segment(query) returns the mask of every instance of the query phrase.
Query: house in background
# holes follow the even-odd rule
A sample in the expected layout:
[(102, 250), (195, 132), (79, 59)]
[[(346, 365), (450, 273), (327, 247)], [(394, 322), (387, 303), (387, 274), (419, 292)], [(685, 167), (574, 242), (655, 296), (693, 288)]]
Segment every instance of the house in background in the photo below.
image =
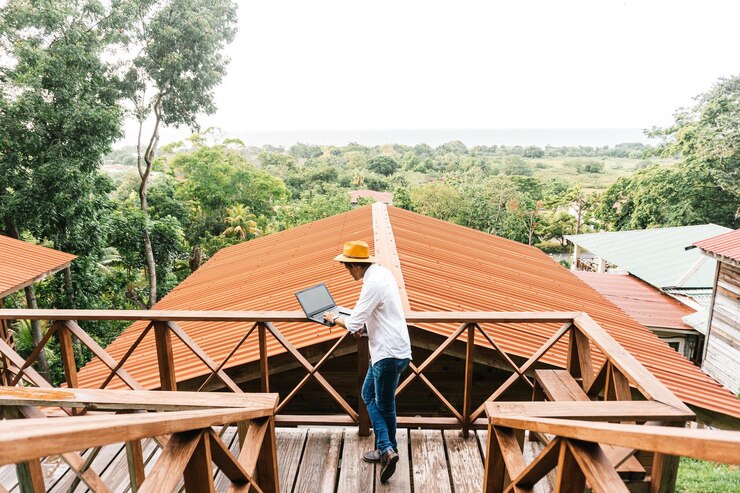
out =
[(628, 274), (615, 274), (583, 271), (574, 271), (577, 276), (620, 308), (629, 316), (649, 329), (675, 350), (696, 364), (700, 363), (702, 355), (702, 335), (682, 319), (687, 316), (694, 314), (694, 310), (637, 278)]
[(370, 190), (364, 189), (366, 190), (354, 190), (349, 192), (352, 205), (355, 206), (358, 204), (358, 199), (365, 198), (371, 198), (376, 202), (380, 202), (389, 205), (393, 205), (393, 194), (389, 192), (381, 192)]
[(717, 264), (711, 302), (708, 313), (704, 312), (706, 323), (706, 341), (702, 368), (737, 395), (740, 391), (740, 229), (693, 243), (692, 247), (698, 248), (706, 257), (715, 259)]
[[(4, 297), (26, 288), (50, 275), (68, 268), (77, 256), (5, 236), (0, 235), (0, 309), (4, 306)], [(13, 337), (6, 320), (0, 320), (0, 342), (12, 347), (14, 346)], [(26, 299), (29, 307), (36, 302), (32, 290), (26, 290)], [(4, 358), (0, 358), (0, 365), (6, 366), (10, 363)], [(0, 382), (3, 386), (9, 382)]]

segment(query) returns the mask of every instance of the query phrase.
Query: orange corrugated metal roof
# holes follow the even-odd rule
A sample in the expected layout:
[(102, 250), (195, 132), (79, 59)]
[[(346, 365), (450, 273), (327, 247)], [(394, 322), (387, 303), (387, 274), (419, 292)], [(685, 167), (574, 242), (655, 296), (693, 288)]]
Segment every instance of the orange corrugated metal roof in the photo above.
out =
[(45, 277), (66, 267), (77, 256), (63, 252), (30, 243), (5, 236), (0, 235), (0, 298), (19, 290)]
[[(740, 402), (714, 380), (670, 348), (646, 328), (625, 315), (619, 308), (538, 249), (498, 237), (389, 206), (388, 211), (412, 311), (585, 311), (685, 402), (740, 418)], [(219, 310), (299, 310), (293, 292), (325, 280), (339, 305), (353, 306), (361, 287), (332, 261), (343, 242), (352, 239), (363, 239), (373, 245), (372, 207), (368, 206), (222, 250), (157, 304), (156, 309)], [(505, 351), (529, 357), (557, 330), (553, 324), (500, 324), (489, 329)], [(223, 359), (249, 327), (222, 323), (181, 323), (182, 328), (218, 363)], [(134, 354), (124, 368), (148, 389), (159, 386), (153, 335)], [(315, 324), (279, 324), (286, 337), (298, 348), (339, 337), (340, 333)], [(179, 381), (206, 374), (206, 367), (173, 337), (175, 365)], [(120, 359), (140, 332), (143, 324), (134, 324), (106, 349), (114, 358)], [(100, 361), (94, 360), (79, 372), (81, 386), (99, 385), (108, 371)], [(231, 367), (258, 359), (256, 337), (233, 357)], [(563, 365), (567, 349), (563, 341), (548, 352), (543, 360)], [(422, 328), (445, 335), (450, 334), (454, 327), (430, 323)], [(272, 355), (282, 351), (274, 342), (269, 350)]]
[(730, 259), (740, 262), (740, 229), (739, 229), (716, 236), (694, 243), (693, 246), (697, 247), (709, 253)]
[(590, 286), (606, 297), (639, 323), (649, 327), (664, 328), (682, 330), (694, 330), (690, 326), (683, 322), (682, 317), (696, 312), (692, 309), (658, 290), (650, 285), (630, 275), (577, 271), (573, 273)]

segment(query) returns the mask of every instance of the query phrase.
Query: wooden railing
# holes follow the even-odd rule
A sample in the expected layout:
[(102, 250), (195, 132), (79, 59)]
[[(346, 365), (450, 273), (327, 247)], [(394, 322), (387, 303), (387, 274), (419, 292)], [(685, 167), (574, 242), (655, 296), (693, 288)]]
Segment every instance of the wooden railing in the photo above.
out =
[[(664, 458), (682, 456), (740, 466), (738, 450), (740, 432), (673, 428), (660, 426), (605, 423), (594, 423), (583, 419), (638, 420), (648, 419), (651, 409), (643, 406), (639, 408), (633, 403), (616, 408), (611, 403), (607, 406), (594, 402), (590, 409), (558, 409), (559, 403), (540, 403), (539, 409), (532, 407), (528, 409), (506, 409), (488, 403), (489, 426), (484, 483), (484, 492), (517, 492), (532, 491), (533, 486), (555, 469), (555, 491), (583, 493), (585, 485), (594, 493), (629, 492), (607, 450), (607, 445), (651, 452), (663, 460), (653, 462), (650, 492), (673, 491), (675, 478), (665, 478), (665, 469), (670, 466)], [(539, 455), (527, 464), (524, 459), (516, 433), (528, 430), (530, 434), (548, 434), (553, 437)], [(558, 419), (536, 416), (565, 415), (575, 419)], [(656, 406), (654, 410), (658, 415), (663, 412)], [(522, 411), (531, 413), (522, 415)]]
[[(407, 313), (409, 327), (433, 328), (442, 323), (448, 335), (423, 362), (410, 364), (410, 373), (397, 388), (399, 407), (404, 403), (404, 393), (414, 380), (421, 382), (448, 413), (447, 417), (423, 415), (412, 411), (415, 416), (398, 416), (399, 427), (460, 428), (466, 438), (471, 428), (484, 428), (490, 424), (484, 415), (487, 406), (508, 398), (511, 390), (520, 381), (532, 390), (533, 400), (562, 400), (550, 394), (551, 390), (536, 379), (535, 370), (543, 367), (543, 357), (560, 341), (567, 346), (566, 373), (582, 395), (572, 400), (632, 401), (633, 396), (646, 402), (635, 401), (630, 409), (635, 411), (622, 419), (633, 422), (660, 421), (680, 426), (695, 415), (641, 364), (585, 313), (573, 312), (531, 313), (476, 312), (454, 313), (444, 312), (426, 313)], [(31, 366), (44, 345), (55, 334), (59, 339), (67, 385), (77, 388), (77, 369), (73, 358), (72, 337), (79, 339), (110, 371), (100, 387), (105, 388), (113, 378), (119, 378), (133, 390), (143, 386), (122, 368), (150, 330), (154, 332), (161, 390), (177, 390), (171, 338), (177, 337), (211, 372), (200, 386), (201, 390), (215, 378), (231, 391), (241, 393), (240, 387), (225, 371), (233, 355), (251, 338), (258, 338), (260, 390), (268, 393), (271, 387), (267, 343), (268, 336), (278, 342), (307, 374), (283, 397), (276, 406), (276, 423), (284, 425), (310, 424), (335, 425), (358, 425), (362, 435), (369, 435), (369, 420), (359, 396), (357, 406), (352, 406), (320, 372), (324, 364), (347, 338), (347, 333), (342, 333), (327, 352), (312, 363), (294, 347), (278, 328), (281, 323), (307, 321), (301, 312), (208, 312), (162, 311), (0, 310), (0, 320), (40, 319), (53, 321), (41, 344), (25, 360), (0, 340), (0, 355), (5, 362), (2, 376), (10, 385), (23, 381), (41, 387), (51, 387)], [(149, 322), (120, 360), (114, 359), (80, 328), (76, 320), (144, 320)], [(176, 322), (227, 322), (246, 323), (243, 336), (221, 362), (214, 361)], [(525, 362), (517, 364), (514, 357), (506, 353), (497, 339), (495, 327), (501, 324), (536, 324), (542, 334), (542, 324), (556, 325), (550, 337)], [(459, 353), (461, 343), (464, 349), (463, 403), (456, 405), (424, 374), (441, 355), (454, 348)], [(293, 415), (285, 413), (285, 407), (313, 378), (343, 411), (342, 415)], [(473, 402), (474, 361), (481, 351), (494, 354), (512, 374), (503, 384), (490, 389), (491, 394), (480, 402)], [(665, 481), (676, 475), (677, 458), (657, 452), (653, 460)], [(367, 340), (362, 338), (358, 340), (358, 381), (368, 369)], [(598, 403), (577, 402), (565, 405), (595, 414), (592, 419), (600, 419)], [(624, 452), (621, 463), (631, 457), (633, 451)]]
[[(274, 412), (279, 397), (274, 394), (235, 394), (145, 391), (41, 389), (22, 387), (0, 387), (0, 409), (7, 419), (0, 423), (0, 465), (15, 464), (21, 491), (47, 491), (40, 463), (41, 458), (59, 455), (92, 492), (107, 492), (112, 491), (90, 466), (91, 459), (103, 445), (126, 443), (130, 487), (133, 492), (172, 492), (182, 480), (186, 491), (214, 492), (214, 477), (212, 470), (214, 463), (231, 482), (231, 491), (278, 492), (278, 483)], [(135, 414), (100, 414), (48, 419), (36, 406), (55, 406), (78, 411), (139, 412)], [(233, 424), (240, 426), (240, 452), (235, 456), (212, 427)], [(150, 472), (145, 474), (141, 440), (154, 437), (163, 449)], [(85, 460), (78, 451), (92, 449)], [(28, 418), (16, 421), (12, 418)]]
[[(144, 387), (122, 368), (150, 331), (154, 331), (161, 390), (176, 390), (175, 365), (172, 353), (172, 337), (177, 338), (211, 371), (201, 387), (218, 378), (231, 392), (242, 392), (238, 384), (224, 371), (233, 356), (251, 336), (258, 338), (261, 392), (270, 392), (270, 374), (267, 353), (267, 337), (273, 337), (306, 372), (304, 378), (277, 405), (278, 420), (286, 424), (311, 424), (316, 419), (309, 416), (290, 417), (281, 413), (310, 379), (314, 379), (341, 408), (345, 415), (321, 417), (323, 423), (368, 425), (361, 401), (354, 408), (321, 374), (320, 369), (349, 335), (345, 331), (315, 365), (300, 353), (275, 325), (284, 322), (306, 322), (302, 312), (211, 312), (155, 311), (31, 310), (0, 310), (0, 320), (38, 319), (51, 321), (49, 330), (27, 359), (23, 359), (4, 341), (0, 340), (0, 356), (4, 362), (2, 374), (5, 384), (13, 386), (22, 380), (37, 387), (52, 387), (32, 366), (44, 346), (55, 334), (59, 341), (67, 386), (79, 387), (72, 340), (76, 338), (110, 369), (100, 388), (105, 388), (113, 378), (118, 378), (135, 391)], [(567, 370), (582, 384), (589, 397), (601, 396), (606, 400), (631, 400), (630, 385), (647, 399), (665, 403), (692, 414), (688, 408), (585, 313), (569, 312), (535, 313), (476, 312), (454, 313), (445, 312), (417, 313), (406, 314), (410, 326), (459, 323), (458, 327), (422, 363), (409, 365), (411, 373), (399, 386), (396, 394), (400, 397), (414, 379), (421, 381), (449, 412), (450, 417), (400, 419), (401, 424), (436, 427), (460, 427), (466, 431), (473, 426), (486, 427), (484, 401), (475, 405), (472, 401), (473, 365), (477, 351), (484, 349), (495, 352), (512, 372), (512, 376), (492, 392), (486, 401), (498, 401), (519, 379), (533, 389), (532, 371), (547, 352), (559, 341), (568, 336)], [(500, 346), (490, 328), (497, 324), (543, 324), (562, 324), (542, 346), (520, 366)], [(423, 373), (458, 339), (465, 344), (464, 402), (461, 409), (455, 407)], [(217, 363), (176, 323), (183, 322), (247, 322), (243, 336), (224, 359)], [(149, 321), (120, 361), (115, 360), (76, 323), (81, 320), (111, 320)], [(367, 368), (367, 340), (358, 338), (358, 371), (362, 378)], [(602, 361), (598, 369), (594, 370), (594, 349)]]

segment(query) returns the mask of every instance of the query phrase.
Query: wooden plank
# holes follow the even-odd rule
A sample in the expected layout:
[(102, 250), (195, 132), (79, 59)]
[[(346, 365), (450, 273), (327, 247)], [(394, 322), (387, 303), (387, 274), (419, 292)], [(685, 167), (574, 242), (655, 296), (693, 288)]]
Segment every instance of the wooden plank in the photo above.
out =
[(269, 371), (267, 351), (267, 338), (266, 340), (267, 329), (264, 324), (258, 324), (258, 339), (260, 359), (260, 372), (261, 392), (269, 392)]
[(562, 418), (575, 418), (583, 420), (612, 421), (646, 421), (658, 418), (662, 421), (674, 421), (685, 422), (688, 418), (685, 412), (676, 409), (671, 406), (654, 401), (626, 401), (615, 407), (614, 402), (600, 401), (574, 402), (570, 401), (536, 401), (532, 402), (492, 402), (487, 407), (490, 416), (499, 415), (505, 415)]
[[(369, 355), (368, 338), (364, 337), (356, 338), (357, 350), (357, 363), (358, 367), (357, 380), (357, 388), (361, 390), (369, 367)], [(358, 392), (358, 411), (359, 421), (358, 426), (360, 436), (370, 436), (370, 418), (365, 404), (362, 397), (362, 391)]]
[(471, 422), (472, 389), (473, 377), (474, 356), (475, 342), (475, 333), (476, 325), (469, 325), (466, 343), (466, 353), (465, 362), (464, 383), (463, 416), (464, 423), (463, 428), (464, 439), (469, 437), (469, 426)]
[[(522, 488), (529, 488), (535, 491), (542, 491), (537, 486), (540, 481), (547, 476), (550, 471), (557, 465), (561, 444), (559, 439), (554, 439), (537, 454), (519, 474), (519, 475), (513, 478), (512, 483)], [(526, 452), (528, 448), (528, 444), (532, 444), (536, 442), (529, 441), (525, 446), (525, 463), (526, 461)]]
[(7, 465), (0, 467), (0, 485), (2, 485), (8, 490), (12, 490), (16, 487), (18, 482), (16, 472), (14, 465)]
[(294, 487), (293, 493), (318, 493), (322, 492), (333, 493), (335, 485), (339, 458), (339, 453), (342, 437), (342, 431), (335, 429), (309, 429), (305, 449)]
[(407, 429), (398, 429), (396, 435), (398, 447), (399, 460), (396, 471), (392, 478), (387, 483), (380, 483), (378, 474), (375, 475), (375, 493), (411, 493), (411, 476), (409, 454), (409, 437)]
[(213, 481), (212, 466), (211, 441), (209, 435), (210, 430), (207, 432), (203, 432), (183, 472), (185, 489), (186, 493), (215, 493)]
[(43, 389), (28, 387), (0, 387), (0, 405), (10, 406), (23, 405), (51, 407), (85, 407), (92, 410), (140, 410), (163, 411), (223, 408), (250, 408), (260, 409), (273, 407), (279, 398), (278, 394), (247, 393), (237, 394), (229, 392), (186, 392), (115, 390), (85, 389)]
[(438, 430), (410, 430), (411, 456), (414, 490), (432, 493), (452, 492), (445, 455), (442, 432)]
[(594, 443), (575, 441), (567, 441), (568, 447), (586, 479), (592, 492), (597, 493), (628, 493), (629, 491), (620, 477), (612, 466), (600, 447)]
[(167, 323), (163, 322), (156, 322), (154, 326), (156, 350), (160, 381), (160, 386), (163, 391), (177, 391), (177, 382), (175, 372), (170, 329)]
[(572, 376), (582, 378), (582, 387), (585, 389), (589, 388), (594, 377), (593, 372), (593, 365), (590, 347), (590, 342), (586, 336), (577, 329), (570, 332), (568, 359), (567, 367)]
[(143, 482), (145, 478), (145, 474), (143, 452), (142, 444), (140, 440), (126, 442), (125, 447), (131, 487), (132, 492), (137, 492), (139, 487)]
[[(506, 475), (509, 478), (515, 478), (521, 474), (525, 469), (526, 465), (520, 445), (516, 435), (516, 431), (509, 428), (494, 427), (493, 432), (497, 442), (501, 457), (505, 465)], [(523, 493), (531, 493), (531, 488), (524, 488), (516, 488)]]
[[(672, 493), (675, 489), (676, 478), (679, 465), (679, 458), (678, 454), (672, 455), (660, 453), (656, 453), (653, 460), (649, 493)], [(736, 454), (735, 462), (740, 463), (740, 459)]]
[(250, 480), (252, 475), (245, 469), (241, 463), (237, 460), (238, 454), (234, 455), (229, 448), (229, 444), (225, 442), (211, 429), (208, 433), (208, 438), (210, 442), (211, 455), (214, 463), (219, 469), (221, 474), (225, 475), (231, 482), (246, 483)]
[(359, 492), (372, 492), (373, 488), (375, 473), (375, 469), (374, 465), (363, 461), (362, 455), (366, 452), (375, 449), (374, 436), (359, 436), (358, 430), (352, 429), (344, 429), (344, 440), (338, 486), (336, 491)]
[(279, 489), (279, 475), (277, 457), (277, 449), (274, 418), (271, 415), (267, 420), (269, 424), (262, 442), (256, 468), (256, 475), (262, 490), (267, 493), (278, 493)]
[(167, 444), (157, 462), (141, 487), (138, 493), (158, 493), (171, 492), (177, 485), (191, 457), (202, 437), (202, 431), (193, 431), (173, 434)]
[(46, 490), (44, 477), (39, 458), (23, 462), (18, 462), (16, 465), (16, 471), (20, 493), (30, 493), (47, 491)]
[[(223, 427), (221, 438), (222, 443), (227, 446), (229, 451), (233, 457), (238, 457), (240, 449), (239, 443), (235, 426)], [(214, 488), (218, 491), (226, 491), (232, 483), (224, 473), (222, 469), (219, 469), (214, 479)], [(211, 449), (214, 454), (214, 462), (216, 461), (215, 454), (215, 446)]]
[(56, 331), (60, 346), (60, 353), (64, 369), (65, 379), (67, 386), (73, 388), (78, 386), (77, 369), (72, 340), (70, 332), (62, 322), (54, 322), (58, 327)]
[(55, 418), (53, 427), (44, 419), (27, 419), (17, 423), (0, 422), (0, 465), (19, 462), (49, 455), (55, 455), (84, 448), (180, 432), (267, 416), (271, 415), (272, 409), (267, 410), (235, 409), (214, 410), (180, 411), (164, 413), (93, 417)]
[(455, 493), (478, 493), (482, 490), (483, 472), (483, 463), (476, 436), (472, 436), (468, 438), (464, 438), (461, 431), (455, 430), (445, 430), (443, 434), (449, 462), (452, 483)]
[(535, 379), (542, 389), (546, 397), (551, 401), (580, 401), (584, 402), (590, 400), (583, 390), (566, 370), (535, 370)]
[(287, 493), (291, 493), (293, 490), (305, 444), (308, 429), (293, 429), (283, 428), (276, 430), (278, 453), (278, 464), (280, 488), (281, 492)]
[(740, 457), (737, 453), (737, 445), (740, 441), (740, 432), (723, 430), (679, 429), (672, 427), (603, 423), (581, 421), (575, 422), (561, 419), (502, 416), (490, 418), (494, 425), (517, 428), (544, 433), (549, 433), (573, 439), (611, 444), (631, 448), (679, 456), (683, 456), (735, 465), (740, 465)]
[(608, 357), (611, 363), (615, 366), (645, 395), (651, 398), (689, 412), (688, 407), (679, 399), (673, 393), (626, 350), (620, 345), (602, 328), (590, 317), (585, 313), (581, 313), (574, 320), (574, 324), (600, 349), (602, 353)]
[(585, 485), (585, 477), (578, 464), (564, 441), (561, 442), (558, 463), (558, 469), (554, 493), (583, 493)]

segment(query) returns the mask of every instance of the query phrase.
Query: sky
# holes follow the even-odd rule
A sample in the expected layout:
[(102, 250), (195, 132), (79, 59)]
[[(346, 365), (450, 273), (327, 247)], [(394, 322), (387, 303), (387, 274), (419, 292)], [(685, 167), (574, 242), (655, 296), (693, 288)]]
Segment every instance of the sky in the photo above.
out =
[[(368, 3), (349, 0), (239, 0), (238, 36), (226, 51), (231, 60), (226, 77), (214, 93), (218, 112), (198, 119), (203, 128), (214, 126), (231, 135), (245, 132), (418, 129), (572, 129), (621, 128), (638, 129), (669, 125), (677, 108), (692, 105), (693, 97), (708, 90), (720, 77), (740, 74), (740, 0), (665, 1), (645, 0), (614, 1), (512, 0), (457, 1), (377, 0)], [(185, 128), (179, 132), (165, 131), (164, 136), (189, 135)], [(133, 121), (128, 123), (127, 140), (135, 136)]]

